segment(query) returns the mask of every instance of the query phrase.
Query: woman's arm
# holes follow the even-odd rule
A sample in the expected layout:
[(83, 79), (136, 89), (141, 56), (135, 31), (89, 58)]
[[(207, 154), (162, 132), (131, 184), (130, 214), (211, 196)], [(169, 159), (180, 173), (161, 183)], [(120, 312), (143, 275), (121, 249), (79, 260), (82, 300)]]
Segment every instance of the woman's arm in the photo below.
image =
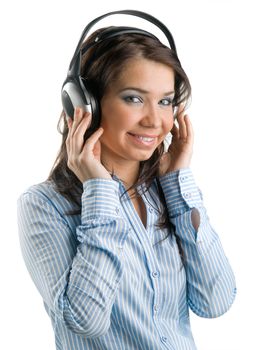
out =
[(228, 310), (234, 299), (236, 291), (234, 275), (224, 252), (217, 234), (211, 225), (203, 204), (201, 192), (195, 184), (191, 170), (188, 168), (172, 172), (159, 178), (165, 197), (168, 209), (170, 221), (175, 225), (177, 234), (180, 238), (185, 256), (185, 266), (187, 278), (188, 298), (188, 303), (190, 307), (197, 315), (210, 318), (220, 316)]
[(109, 327), (111, 310), (122, 273), (122, 248), (128, 232), (128, 228), (125, 221), (119, 214), (119, 208), (118, 183), (112, 180), (102, 179), (93, 179), (85, 182), (82, 198), (82, 208), (81, 223), (73, 233), (68, 221), (69, 217), (64, 215), (64, 206), (56, 204), (54, 196), (50, 198), (35, 190), (29, 191), (22, 195), (18, 202), (18, 218), (20, 241), (25, 262), (33, 280), (47, 305), (73, 332), (89, 337), (96, 337), (105, 333)]

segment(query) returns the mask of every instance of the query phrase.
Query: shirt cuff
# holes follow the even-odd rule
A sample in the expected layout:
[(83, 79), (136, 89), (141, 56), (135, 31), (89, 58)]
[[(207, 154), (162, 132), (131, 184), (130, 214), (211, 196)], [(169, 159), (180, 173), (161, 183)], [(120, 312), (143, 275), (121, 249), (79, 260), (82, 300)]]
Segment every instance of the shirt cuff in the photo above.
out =
[(97, 179), (90, 179), (83, 183), (82, 205), (81, 220), (82, 224), (88, 220), (95, 219), (101, 217), (115, 218), (120, 217), (120, 210), (119, 187), (119, 183), (113, 180), (105, 179)]
[(171, 217), (175, 217), (181, 215), (187, 211), (192, 208), (199, 208), (203, 206), (202, 198), (202, 194), (200, 190), (196, 185), (192, 172), (190, 168), (183, 168), (169, 173), (162, 176), (159, 179), (165, 198), (168, 210)]

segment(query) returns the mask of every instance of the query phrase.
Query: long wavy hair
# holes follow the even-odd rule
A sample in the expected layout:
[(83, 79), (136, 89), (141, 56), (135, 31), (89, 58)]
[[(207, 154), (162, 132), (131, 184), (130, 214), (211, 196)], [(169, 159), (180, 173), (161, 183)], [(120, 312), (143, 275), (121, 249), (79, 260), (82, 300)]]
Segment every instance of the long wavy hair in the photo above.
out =
[[(137, 58), (142, 58), (154, 61), (165, 65), (173, 69), (175, 77), (175, 96), (173, 102), (173, 107), (177, 106), (181, 103), (185, 104), (189, 101), (191, 94), (191, 88), (189, 80), (181, 65), (176, 52), (164, 45), (157, 39), (138, 34), (127, 34), (108, 39), (92, 47), (85, 52), (82, 58), (81, 71), (81, 76), (89, 82), (95, 96), (101, 105), (101, 100), (107, 89), (119, 76), (129, 60)], [(50, 173), (48, 179), (54, 183), (56, 190), (77, 206), (72, 214), (79, 214), (81, 210), (81, 197), (83, 189), (82, 184), (73, 172), (67, 167), (67, 152), (65, 143), (68, 132), (68, 127), (65, 112), (62, 111), (58, 124), (58, 129), (62, 136), (62, 143), (58, 154)], [(163, 193), (158, 179), (159, 173), (159, 163), (164, 151), (164, 142), (161, 143), (149, 159), (141, 162), (137, 182), (127, 190), (135, 189), (141, 184), (145, 184), (144, 188), (148, 190), (153, 181), (156, 181), (158, 193), (163, 207), (158, 209), (160, 213), (160, 218), (158, 224), (159, 227), (170, 227)], [(96, 37), (105, 27), (96, 31), (83, 43), (82, 48), (86, 45), (94, 41)]]

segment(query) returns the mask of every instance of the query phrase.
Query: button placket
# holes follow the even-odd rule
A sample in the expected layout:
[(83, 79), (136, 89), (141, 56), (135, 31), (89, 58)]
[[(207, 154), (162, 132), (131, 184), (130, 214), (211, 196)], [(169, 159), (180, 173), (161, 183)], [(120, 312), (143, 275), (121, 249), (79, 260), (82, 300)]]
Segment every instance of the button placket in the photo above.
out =
[(181, 175), (183, 176), (179, 176), (181, 177), (179, 178), (181, 182), (186, 182), (188, 180), (188, 176), (186, 175)]
[(159, 271), (153, 271), (152, 274), (153, 279), (154, 278), (158, 278), (159, 276)]
[(148, 207), (148, 210), (151, 214), (153, 212), (153, 208), (152, 207)]
[(190, 199), (192, 195), (191, 192), (185, 192), (184, 191), (183, 196), (185, 199)]
[(159, 308), (157, 304), (155, 304), (154, 307), (154, 313), (156, 314), (158, 312)]
[(154, 269), (151, 269), (150, 277), (152, 278), (154, 286), (155, 293), (154, 294), (153, 305), (152, 303), (153, 311), (153, 316), (156, 317), (157, 317), (157, 314), (160, 308), (159, 305), (160, 305), (159, 294), (159, 282), (158, 280), (160, 276), (160, 272), (156, 269), (152, 268)]
[(115, 210), (116, 214), (118, 215), (120, 211), (119, 207), (116, 207)]
[(161, 340), (164, 344), (165, 343), (167, 342), (167, 337), (163, 336), (162, 335)]

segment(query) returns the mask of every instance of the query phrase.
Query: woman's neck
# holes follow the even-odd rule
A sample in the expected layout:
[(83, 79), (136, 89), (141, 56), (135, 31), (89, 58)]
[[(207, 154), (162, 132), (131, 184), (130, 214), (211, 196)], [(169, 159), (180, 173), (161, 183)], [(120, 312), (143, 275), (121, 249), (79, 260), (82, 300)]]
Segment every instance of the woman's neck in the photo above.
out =
[(112, 173), (116, 175), (123, 183), (126, 189), (127, 189), (136, 183), (139, 173), (139, 167), (140, 163), (137, 161), (131, 161), (123, 160), (115, 161), (112, 159), (111, 161), (103, 158), (101, 160), (106, 169), (112, 174)]

